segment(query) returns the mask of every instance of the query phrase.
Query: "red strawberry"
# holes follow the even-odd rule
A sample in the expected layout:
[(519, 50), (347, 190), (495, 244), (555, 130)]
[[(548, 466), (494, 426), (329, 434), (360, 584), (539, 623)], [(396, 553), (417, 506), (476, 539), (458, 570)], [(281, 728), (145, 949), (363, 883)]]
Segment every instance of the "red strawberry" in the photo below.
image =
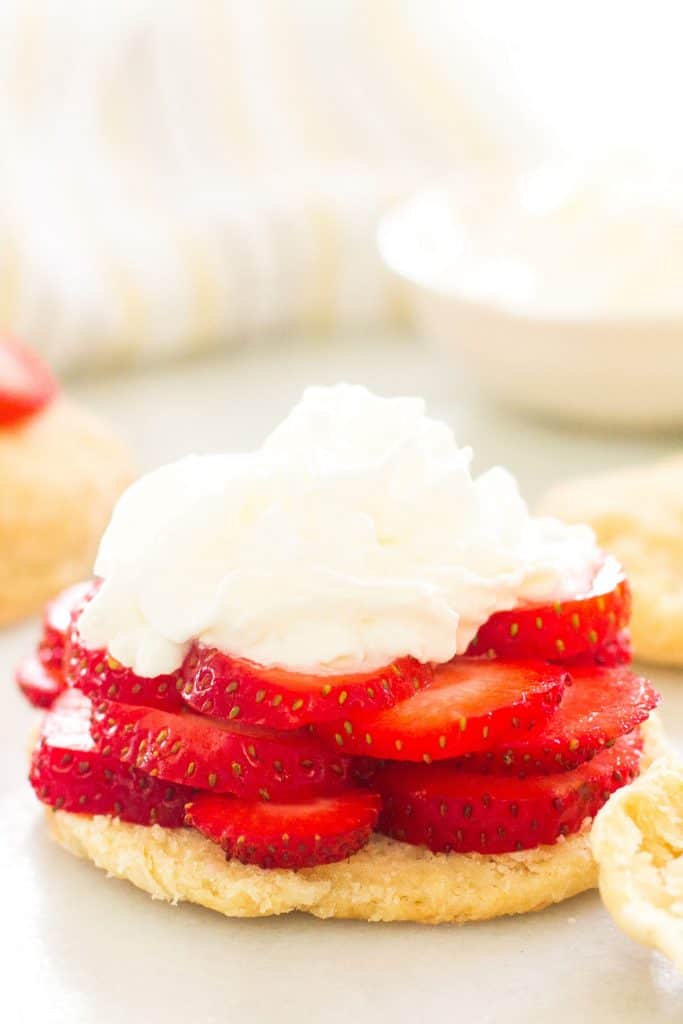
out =
[(334, 796), (320, 797), (305, 803), (268, 804), (200, 793), (186, 808), (186, 821), (226, 851), (228, 857), (264, 868), (285, 868), (294, 869), (329, 863), (347, 858), (366, 844), (377, 821), (381, 801), (375, 794), (362, 790), (351, 790)]
[[(82, 643), (78, 629), (78, 620), (81, 608), (73, 614), (67, 642), (65, 672), (68, 682), (95, 700), (106, 698), (125, 703), (175, 710), (182, 708), (181, 690), (184, 683), (180, 672), (152, 677), (139, 676), (115, 659), (104, 650), (91, 650)], [(97, 580), (83, 598), (83, 604), (90, 600), (100, 584)]]
[(56, 395), (58, 388), (57, 382), (44, 362), (31, 350), (9, 338), (3, 338), (0, 342), (0, 427), (15, 426), (36, 413), (50, 402)]
[(379, 829), (392, 837), (417, 845), (425, 845), (435, 852), (477, 852), (491, 854), (531, 848), (544, 844), (552, 844), (560, 837), (577, 831), (585, 819), (593, 817), (614, 791), (632, 780), (638, 774), (642, 743), (640, 737), (635, 733), (618, 740), (614, 746), (572, 771), (551, 775), (530, 777), (522, 780), (507, 776), (485, 776), (458, 771), (450, 764), (418, 765), (399, 764), (383, 766), (372, 782), (382, 797), (383, 805)]
[(115, 815), (126, 821), (142, 824), (159, 824), (169, 828), (183, 826), (185, 805), (195, 792), (187, 786), (177, 786), (149, 777), (136, 768), (99, 753), (90, 733), (91, 701), (76, 690), (69, 689), (60, 696), (46, 716), (39, 744), (33, 754), (29, 779), (40, 800), (55, 808), (78, 813)]
[(409, 657), (401, 658), (387, 666), (365, 674), (324, 676), (296, 673), (277, 668), (267, 668), (243, 659), (234, 658), (214, 649), (198, 648), (189, 655), (184, 666), (185, 686), (183, 695), (188, 704), (201, 713), (222, 718), (229, 718), (237, 712), (242, 721), (283, 729), (298, 728), (308, 723), (336, 719), (342, 713), (360, 713), (393, 706), (429, 684), (433, 675), (432, 667)]
[(73, 585), (65, 589), (46, 605), (43, 616), (42, 633), (38, 649), (40, 658), (47, 667), (61, 669), (63, 666), (67, 639), (71, 626), (72, 616), (92, 588), (92, 581), (85, 581)]
[(633, 673), (624, 667), (607, 669), (594, 667), (572, 669), (571, 678), (565, 689), (561, 704), (544, 728), (521, 739), (513, 738), (498, 748), (489, 751), (468, 754), (462, 760), (462, 766), (466, 771), (515, 774), (520, 776), (572, 769), (614, 743), (618, 737), (630, 732), (647, 718), (660, 701), (660, 696), (646, 679)]
[(318, 740), (307, 732), (280, 733), (260, 727), (209, 719), (187, 711), (177, 714), (161, 710), (102, 701), (94, 709), (92, 733), (102, 744), (103, 751), (152, 775), (172, 782), (190, 784), (198, 788), (230, 793), (251, 800), (294, 800), (337, 791), (350, 783), (352, 767), (351, 760), (329, 752)]
[(620, 631), (614, 640), (592, 651), (585, 651), (573, 658), (563, 659), (562, 664), (571, 671), (576, 667), (588, 667), (596, 665), (602, 667), (613, 667), (630, 664), (633, 654), (629, 629), (625, 628)]
[(482, 626), (466, 652), (471, 656), (484, 655), (502, 658), (528, 658), (564, 662), (586, 652), (598, 651), (615, 642), (629, 621), (631, 604), (630, 590), (621, 568), (614, 558), (608, 556), (596, 577), (591, 591), (588, 595), (553, 605), (527, 605), (508, 611), (496, 613)]
[(418, 761), (443, 760), (475, 750), (493, 749), (514, 737), (542, 727), (561, 699), (567, 674), (560, 667), (534, 662), (507, 662), (469, 658), (458, 658), (437, 668), (431, 685), (395, 707), (371, 714), (351, 715), (345, 720), (319, 725), (315, 730), (329, 742), (348, 753), (399, 760)]
[(70, 683), (98, 702), (103, 696), (123, 703), (153, 707), (168, 710), (178, 710), (182, 705), (180, 694), (183, 679), (178, 675), (165, 675), (149, 678), (139, 676), (103, 651), (91, 651), (84, 647), (71, 645), (66, 674)]
[(31, 654), (24, 658), (19, 665), (16, 672), (16, 682), (23, 695), (32, 705), (42, 708), (49, 708), (66, 686), (63, 675), (59, 669), (51, 668), (42, 661), (37, 654)]

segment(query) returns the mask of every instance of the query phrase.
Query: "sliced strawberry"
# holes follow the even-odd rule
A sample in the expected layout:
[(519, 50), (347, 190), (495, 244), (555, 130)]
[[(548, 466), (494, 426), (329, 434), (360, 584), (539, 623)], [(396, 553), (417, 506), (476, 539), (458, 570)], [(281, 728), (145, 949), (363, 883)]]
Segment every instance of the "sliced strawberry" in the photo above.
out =
[[(172, 710), (180, 709), (183, 704), (180, 692), (183, 686), (183, 680), (180, 672), (152, 677), (139, 676), (103, 650), (91, 650), (83, 644), (78, 629), (79, 608), (72, 616), (66, 651), (65, 674), (70, 685), (75, 686), (95, 700), (106, 698), (120, 702)], [(83, 598), (83, 604), (91, 599), (99, 583), (95, 582)]]
[(165, 675), (149, 678), (139, 676), (103, 651), (91, 651), (84, 647), (71, 646), (66, 673), (70, 683), (97, 701), (104, 697), (136, 706), (145, 706), (168, 710), (179, 710), (183, 704), (180, 695), (183, 679), (178, 675)]
[(458, 771), (450, 764), (418, 765), (397, 764), (383, 766), (372, 782), (382, 797), (383, 805), (379, 829), (392, 837), (417, 845), (423, 845), (435, 852), (460, 852), (501, 853), (554, 843), (560, 837), (577, 831), (585, 819), (593, 817), (614, 791), (632, 780), (638, 774), (642, 745), (642, 739), (635, 733), (618, 740), (614, 746), (572, 771), (523, 779), (500, 776), (485, 776)]
[(328, 742), (347, 753), (399, 760), (418, 761), (444, 760), (475, 750), (493, 749), (514, 737), (542, 727), (561, 699), (567, 674), (559, 667), (533, 662), (506, 662), (473, 658), (457, 658), (437, 668), (431, 685), (395, 707), (369, 715), (350, 716), (342, 721), (322, 724), (315, 729)]
[(222, 718), (239, 717), (241, 721), (283, 729), (299, 728), (308, 723), (337, 719), (341, 713), (373, 711), (393, 706), (429, 684), (433, 675), (432, 667), (411, 657), (400, 658), (389, 665), (368, 673), (349, 675), (320, 676), (290, 672), (279, 668), (267, 668), (243, 659), (234, 658), (215, 649), (197, 648), (187, 658), (184, 666), (185, 686), (183, 695), (188, 704), (201, 713)]
[(347, 785), (353, 776), (351, 759), (331, 753), (307, 731), (280, 733), (260, 727), (209, 719), (187, 711), (177, 714), (156, 709), (103, 701), (95, 707), (93, 718), (93, 734), (102, 744), (103, 751), (152, 775), (173, 782), (190, 784), (198, 788), (230, 793), (251, 800), (293, 800), (337, 791)]
[(463, 769), (470, 771), (514, 774), (520, 776), (572, 769), (592, 757), (643, 722), (660, 701), (660, 696), (646, 679), (622, 667), (607, 669), (594, 667), (573, 669), (560, 705), (543, 729), (520, 739), (513, 737), (505, 744), (493, 750), (468, 754), (461, 760)]
[(320, 797), (305, 803), (268, 804), (200, 793), (186, 808), (186, 821), (224, 849), (228, 857), (264, 868), (302, 868), (339, 861), (352, 855), (366, 844), (377, 821), (380, 805), (379, 797), (367, 791), (351, 790), (334, 796)]
[(9, 338), (2, 338), (0, 342), (0, 427), (15, 426), (36, 413), (50, 402), (57, 393), (58, 387), (56, 380), (46, 365), (33, 351)]
[(33, 754), (29, 779), (40, 800), (55, 808), (78, 813), (115, 815), (126, 821), (142, 824), (159, 824), (169, 828), (183, 826), (185, 804), (193, 797), (194, 790), (186, 786), (171, 785), (143, 774), (136, 768), (100, 754), (90, 732), (91, 701), (76, 690), (69, 689), (60, 696), (46, 716), (39, 744)]
[(571, 671), (576, 667), (588, 667), (592, 666), (607, 667), (613, 667), (631, 664), (633, 653), (629, 628), (625, 628), (620, 631), (614, 640), (592, 651), (586, 651), (572, 658), (564, 658), (561, 663)]
[(31, 654), (24, 658), (19, 665), (16, 672), (16, 682), (23, 695), (32, 705), (42, 708), (49, 708), (66, 686), (62, 672), (58, 669), (51, 668), (44, 663), (37, 654)]
[(71, 627), (72, 616), (76, 610), (82, 606), (83, 601), (92, 588), (92, 581), (83, 581), (75, 584), (65, 589), (46, 605), (43, 616), (42, 633), (38, 650), (40, 658), (47, 667), (61, 669), (64, 663), (67, 640)]
[(596, 577), (591, 592), (587, 595), (552, 605), (527, 605), (508, 611), (496, 613), (482, 626), (467, 650), (468, 655), (507, 658), (529, 658), (563, 662), (587, 652), (598, 651), (617, 641), (620, 633), (629, 623), (631, 603), (630, 589), (620, 566), (613, 557), (607, 557)]

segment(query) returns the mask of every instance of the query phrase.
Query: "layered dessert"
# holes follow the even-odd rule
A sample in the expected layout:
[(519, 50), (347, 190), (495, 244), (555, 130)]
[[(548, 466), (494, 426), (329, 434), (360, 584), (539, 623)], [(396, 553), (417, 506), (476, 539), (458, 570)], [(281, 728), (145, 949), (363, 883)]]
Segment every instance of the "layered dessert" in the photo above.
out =
[(378, 398), (361, 387), (310, 388), (282, 424), (251, 454), (192, 456), (142, 477), (120, 498), (101, 543), (92, 581), (70, 590), (49, 606), (38, 651), (21, 665), (17, 676), (27, 696), (48, 709), (32, 759), (30, 781), (48, 811), (52, 835), (67, 848), (160, 897), (193, 900), (228, 914), (255, 915), (302, 909), (318, 915), (431, 921), (465, 920), (536, 909), (596, 884), (589, 842), (590, 822), (612, 793), (634, 780), (648, 756), (647, 721), (660, 699), (650, 683), (630, 669), (630, 588), (619, 565), (599, 549), (590, 527), (530, 516), (511, 475), (499, 467), (473, 477), (471, 449), (459, 448), (448, 425), (428, 417), (419, 398)]

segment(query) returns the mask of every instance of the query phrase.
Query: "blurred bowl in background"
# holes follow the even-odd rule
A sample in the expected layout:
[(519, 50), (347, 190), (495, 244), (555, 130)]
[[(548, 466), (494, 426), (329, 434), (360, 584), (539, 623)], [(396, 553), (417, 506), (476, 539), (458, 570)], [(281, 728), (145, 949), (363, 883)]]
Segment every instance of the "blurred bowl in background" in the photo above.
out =
[(389, 212), (381, 222), (377, 241), (385, 264), (408, 286), (411, 308), (419, 331), (445, 351), (458, 371), (500, 400), (542, 414), (577, 421), (627, 427), (667, 428), (683, 424), (683, 194), (669, 184), (640, 175), (611, 178), (602, 168), (599, 175), (545, 168), (529, 176), (474, 174), (418, 194)]

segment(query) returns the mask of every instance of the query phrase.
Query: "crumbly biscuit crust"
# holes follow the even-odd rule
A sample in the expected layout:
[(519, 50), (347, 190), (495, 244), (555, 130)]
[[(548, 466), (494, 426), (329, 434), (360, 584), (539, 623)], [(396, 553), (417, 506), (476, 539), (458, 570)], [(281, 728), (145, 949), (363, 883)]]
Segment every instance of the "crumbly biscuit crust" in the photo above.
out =
[(299, 910), (321, 917), (356, 918), (371, 921), (462, 922), (539, 909), (596, 885), (596, 874), (587, 831), (551, 847), (496, 856), (437, 854), (375, 834), (366, 848), (344, 862), (296, 871), (267, 870), (226, 860), (220, 848), (192, 830), (174, 830), (132, 825), (102, 816), (91, 818), (59, 811), (49, 813), (50, 835), (75, 855), (91, 860), (111, 876), (127, 879), (156, 898), (197, 903), (232, 917), (259, 917)]
[(626, 789), (618, 791), (596, 818), (592, 834), (592, 849), (599, 868), (599, 886), (602, 899), (619, 926), (635, 940), (662, 951), (683, 971), (683, 757), (670, 753), (657, 759), (647, 772)]

